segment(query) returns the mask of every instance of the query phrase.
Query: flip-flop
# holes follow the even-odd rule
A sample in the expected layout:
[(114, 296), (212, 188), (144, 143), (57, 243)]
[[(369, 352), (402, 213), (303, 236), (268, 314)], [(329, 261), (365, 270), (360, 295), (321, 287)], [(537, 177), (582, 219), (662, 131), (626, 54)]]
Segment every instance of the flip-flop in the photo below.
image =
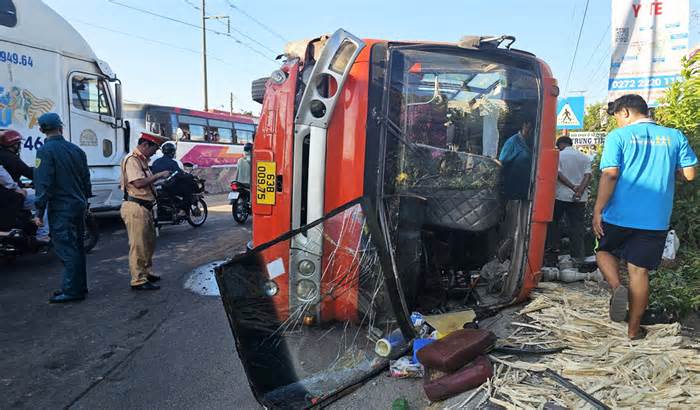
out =
[(648, 332), (647, 331), (645, 328), (640, 326), (640, 328), (638, 334), (635, 336), (630, 338), (630, 340), (634, 341), (636, 340), (640, 340), (644, 339), (647, 335)]
[(620, 286), (612, 290), (612, 295), (610, 301), (610, 308), (609, 312), (611, 320), (615, 322), (623, 322), (625, 319), (628, 307), (628, 290), (625, 286)]

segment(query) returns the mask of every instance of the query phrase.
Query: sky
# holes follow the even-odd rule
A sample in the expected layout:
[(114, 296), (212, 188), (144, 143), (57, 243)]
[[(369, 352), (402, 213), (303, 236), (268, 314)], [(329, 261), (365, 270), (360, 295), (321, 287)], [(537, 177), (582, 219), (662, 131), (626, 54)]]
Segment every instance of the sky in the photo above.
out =
[[(234, 110), (259, 113), (261, 106), (250, 99), (250, 85), (253, 80), (267, 76), (281, 64), (275, 60), (287, 41), (313, 37), (342, 28), (362, 38), (409, 40), (457, 41), (464, 35), (514, 35), (517, 39), (514, 47), (532, 52), (549, 64), (559, 83), (563, 96), (584, 95), (586, 104), (606, 99), (610, 47), (611, 0), (589, 0), (582, 27), (587, 0), (356, 0), (349, 2), (333, 0), (278, 1), (266, 0), (206, 0), (207, 16), (229, 16), (231, 31), (229, 36), (210, 32), (207, 36), (209, 108), (229, 110), (230, 93), (234, 93)], [(100, 59), (107, 61), (123, 82), (124, 96), (126, 100), (198, 109), (203, 109), (201, 41), (201, 0), (43, 0), (64, 17), (83, 35)], [(209, 19), (206, 28), (226, 33), (227, 21)], [(134, 7), (187, 23), (177, 22), (129, 8)], [(700, 0), (691, 0), (691, 9), (698, 10), (695, 6)], [(579, 31), (582, 35), (574, 58)]]

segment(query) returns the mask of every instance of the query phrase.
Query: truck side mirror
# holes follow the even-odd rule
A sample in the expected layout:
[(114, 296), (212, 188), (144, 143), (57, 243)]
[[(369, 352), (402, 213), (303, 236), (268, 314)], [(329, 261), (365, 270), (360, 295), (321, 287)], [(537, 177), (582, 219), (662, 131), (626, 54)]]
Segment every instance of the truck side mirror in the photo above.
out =
[(122, 113), (122, 84), (118, 80), (115, 84), (115, 118), (118, 124), (123, 118)]

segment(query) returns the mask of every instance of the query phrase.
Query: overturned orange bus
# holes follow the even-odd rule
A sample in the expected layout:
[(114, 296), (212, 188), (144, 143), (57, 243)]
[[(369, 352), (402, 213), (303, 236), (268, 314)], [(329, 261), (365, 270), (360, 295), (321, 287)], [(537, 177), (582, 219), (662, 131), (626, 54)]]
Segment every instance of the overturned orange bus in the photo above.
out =
[[(481, 317), (526, 298), (539, 280), (547, 223), (551, 220), (558, 156), (554, 146), (555, 110), (558, 87), (547, 65), (530, 53), (512, 48), (514, 37), (466, 37), (457, 43), (407, 42), (360, 39), (340, 29), (334, 35), (288, 44), (281, 68), (253, 86), (254, 99), (263, 104), (253, 152), (253, 249), (217, 268), (217, 279), (241, 359), (256, 397), (264, 406), (297, 408), (319, 405), (386, 367), (389, 357), (402, 353), (416, 332), (410, 318), (412, 312), (431, 314), (472, 309)], [(399, 331), (402, 339), (388, 357), (375, 352), (375, 342)]]

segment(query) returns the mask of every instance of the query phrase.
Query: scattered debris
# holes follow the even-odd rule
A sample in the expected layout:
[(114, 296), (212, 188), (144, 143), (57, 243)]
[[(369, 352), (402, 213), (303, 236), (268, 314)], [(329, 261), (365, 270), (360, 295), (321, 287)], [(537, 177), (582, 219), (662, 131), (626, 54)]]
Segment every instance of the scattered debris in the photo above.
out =
[(390, 369), (389, 376), (396, 378), (420, 378), (424, 376), (424, 367), (419, 363), (414, 363), (411, 356), (404, 356), (398, 359), (390, 361)]
[(626, 323), (612, 323), (608, 318), (608, 293), (597, 289), (575, 290), (558, 284), (543, 282), (533, 295), (534, 300), (519, 312), (531, 326), (518, 326), (505, 341), (508, 345), (524, 347), (535, 346), (544, 348), (567, 347), (563, 352), (541, 356), (537, 362), (522, 361), (516, 356), (492, 355), (491, 359), (496, 362), (489, 401), (507, 408), (540, 408), (550, 402), (569, 408), (583, 408), (586, 402), (543, 375), (544, 370), (550, 369), (569, 379), (583, 390), (609, 407), (659, 408), (674, 407), (697, 408), (700, 404), (700, 355), (680, 334), (679, 323), (648, 326), (649, 334), (646, 339), (632, 342), (627, 338)]
[(675, 260), (677, 252), (680, 246), (680, 241), (675, 232), (675, 230), (670, 230), (667, 235), (664, 250), (662, 255), (662, 259), (669, 260)]
[(592, 272), (581, 272), (575, 268), (569, 268), (559, 269), (555, 267), (544, 267), (540, 269), (543, 274), (543, 281), (558, 281), (570, 283), (570, 282), (583, 281), (591, 281), (602, 282), (604, 279), (602, 274), (599, 269)]
[(446, 374), (439, 371), (429, 370), (428, 375), (424, 383), (424, 390), (428, 398), (432, 401), (440, 401), (479, 386), (486, 382), (489, 378), (493, 376), (493, 368), (488, 358), (484, 355), (480, 355), (472, 362), (468, 365), (450, 374)]
[(506, 276), (507, 276), (510, 268), (510, 260), (506, 260), (501, 263), (498, 259), (494, 259), (482, 267), (480, 271), (480, 278), (484, 280), (487, 284), (487, 292), (492, 293), (501, 289)]
[(445, 314), (424, 316), (424, 320), (439, 333), (437, 338), (440, 338), (450, 334), (455, 331), (463, 328), (466, 323), (472, 323), (476, 318), (476, 313), (472, 310), (464, 310), (466, 311), (450, 312)]

